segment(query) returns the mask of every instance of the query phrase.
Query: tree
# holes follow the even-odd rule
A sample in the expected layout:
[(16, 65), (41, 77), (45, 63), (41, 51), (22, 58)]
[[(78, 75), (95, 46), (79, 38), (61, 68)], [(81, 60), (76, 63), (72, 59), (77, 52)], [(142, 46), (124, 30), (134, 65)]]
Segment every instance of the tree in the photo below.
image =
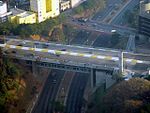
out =
[[(115, 86), (109, 91), (108, 92), (105, 96), (103, 101), (104, 109), (105, 113), (136, 113), (140, 113), (142, 108), (150, 104), (150, 100), (144, 98), (150, 98), (150, 95), (144, 93), (146, 92), (150, 92), (150, 82), (146, 80), (138, 78), (135, 79), (132, 79), (128, 81), (124, 81), (120, 83)], [(145, 95), (147, 96), (144, 96)]]

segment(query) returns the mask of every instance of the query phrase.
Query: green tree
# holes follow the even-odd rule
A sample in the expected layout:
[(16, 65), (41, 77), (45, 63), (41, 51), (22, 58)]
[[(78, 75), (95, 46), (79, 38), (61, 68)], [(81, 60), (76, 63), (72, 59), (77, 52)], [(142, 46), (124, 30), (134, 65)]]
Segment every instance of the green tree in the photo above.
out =
[(144, 93), (146, 92), (150, 92), (150, 82), (146, 80), (138, 78), (134, 79), (130, 79), (129, 81), (124, 81), (120, 83), (115, 86), (109, 91), (108, 92), (105, 96), (103, 101), (104, 109), (105, 113), (136, 113), (140, 113), (142, 108), (147, 105), (150, 104), (150, 100), (144, 98), (150, 98), (150, 97), (149, 93), (147, 94)]

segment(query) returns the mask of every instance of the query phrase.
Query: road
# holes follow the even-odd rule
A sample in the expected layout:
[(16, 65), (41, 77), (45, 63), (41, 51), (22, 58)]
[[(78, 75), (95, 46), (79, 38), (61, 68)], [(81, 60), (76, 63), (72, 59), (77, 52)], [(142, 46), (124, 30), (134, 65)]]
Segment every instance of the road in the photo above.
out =
[[(47, 79), (43, 88), (41, 95), (40, 95), (38, 100), (32, 112), (33, 113), (52, 113), (53, 109), (54, 111), (54, 107), (53, 103), (55, 100), (58, 89), (62, 78), (64, 74), (64, 71), (58, 70), (52, 70)], [(55, 75), (52, 74), (55, 73)]]
[(114, 16), (116, 17), (113, 17), (111, 21), (108, 23), (118, 25), (122, 23), (124, 20), (124, 18), (123, 18), (126, 11), (131, 10), (137, 5), (138, 5), (140, 1), (138, 0), (129, 0), (129, 3), (119, 11), (117, 15)]
[(82, 28), (93, 31), (93, 30), (96, 31), (102, 32), (111, 33), (112, 30), (116, 30), (116, 32), (122, 35), (136, 34), (137, 32), (137, 30), (135, 29), (123, 26), (110, 24), (101, 22), (100, 21), (92, 20), (88, 20), (88, 21), (84, 23), (85, 22), (80, 22), (77, 20), (73, 20), (73, 21), (71, 20), (66, 23), (68, 23), (76, 26), (80, 26)]
[[(98, 49), (86, 47), (77, 46), (65, 45), (59, 44), (45, 43), (44, 47), (45, 45), (48, 48), (44, 49), (43, 48), (43, 43), (38, 42), (38, 48), (36, 47), (32, 48), (28, 47), (29, 45), (27, 44), (32, 42), (33, 44), (33, 41), (29, 41), (25, 43), (22, 43), (22, 40), (19, 40), (19, 42), (17, 42), (14, 40), (12, 41), (9, 41), (7, 42), (12, 44), (13, 41), (14, 44), (10, 46), (11, 45), (4, 45), (4, 47), (9, 48), (14, 48), (16, 49), (16, 52), (10, 53), (12, 54), (14, 53), (17, 57), (17, 54), (20, 54), (17, 50), (22, 50), (24, 53), (24, 58), (32, 57), (35, 58), (39, 56), (41, 58), (40, 60), (49, 62), (52, 59), (57, 59), (58, 61), (62, 61), (68, 64), (72, 64), (73, 62), (85, 64), (87, 67), (87, 65), (92, 66), (93, 64), (98, 66), (99, 65), (110, 65), (111, 63), (111, 67), (118, 67), (119, 59), (119, 57), (120, 51), (114, 50), (102, 49)], [(123, 60), (128, 63), (132, 63), (133, 61), (137, 63), (141, 63), (150, 62), (143, 59), (137, 60), (136, 58), (132, 59), (129, 57)], [(84, 35), (86, 36), (81, 36), (83, 37), (86, 42), (88, 38), (88, 35)], [(19, 46), (14, 46), (16, 42)], [(75, 40), (79, 40), (78, 38)], [(79, 42), (82, 43), (83, 41)], [(22, 45), (19, 44), (21, 43)], [(33, 54), (34, 51), (34, 56)], [(95, 45), (94, 47), (96, 47)], [(27, 56), (28, 54), (29, 56)], [(35, 47), (35, 44), (34, 45)], [(40, 47), (42, 48), (39, 48)], [(25, 50), (27, 51), (24, 51)]]
[(100, 11), (101, 12), (96, 13), (92, 19), (93, 20), (102, 21), (106, 19), (104, 18), (108, 18), (107, 17), (111, 11), (115, 8), (115, 4), (117, 4), (121, 3), (122, 0), (107, 0), (106, 3), (106, 8), (105, 6), (104, 10)]
[(65, 111), (67, 112), (65, 113), (81, 113), (81, 109), (83, 101), (83, 95), (85, 87), (87, 83), (88, 77), (90, 77), (86, 74), (80, 73), (76, 73), (76, 74), (72, 82), (69, 92), (67, 100), (67, 104), (66, 104), (67, 106)]
[[(67, 100), (66, 103), (67, 106), (66, 107), (65, 112), (68, 113), (81, 113), (81, 109), (83, 101), (83, 95), (89, 76), (88, 74), (79, 73), (75, 73), (75, 75), (70, 86), (70, 87)], [(87, 34), (86, 36), (85, 34), (84, 41), (79, 41), (82, 39), (80, 38), (76, 38), (72, 40), (71, 44), (76, 44), (74, 43), (82, 45), (83, 44), (88, 40), (90, 40), (90, 38)], [(92, 40), (91, 43), (87, 44), (90, 45), (92, 44)], [(95, 41), (94, 37), (93, 40)]]

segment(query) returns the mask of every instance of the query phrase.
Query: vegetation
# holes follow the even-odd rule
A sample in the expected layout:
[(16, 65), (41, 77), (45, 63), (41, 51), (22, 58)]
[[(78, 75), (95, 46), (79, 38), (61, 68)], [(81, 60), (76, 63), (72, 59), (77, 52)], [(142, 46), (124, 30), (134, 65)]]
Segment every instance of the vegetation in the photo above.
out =
[(126, 19), (127, 25), (128, 23), (130, 27), (137, 28), (138, 24), (138, 20), (139, 10), (139, 5), (135, 7), (134, 10), (130, 11), (132, 10), (127, 10), (124, 15), (124, 18)]
[(110, 45), (110, 48), (123, 49), (127, 48), (126, 47), (127, 41), (128, 41), (128, 37), (123, 36), (116, 32), (112, 33), (112, 34), (109, 45)]
[(15, 94), (18, 91), (19, 87), (19, 83), (18, 81), (20, 77), (19, 74), (20, 76), (20, 71), (18, 69), (14, 64), (9, 61), (11, 60), (5, 59), (2, 60), (2, 55), (0, 50), (0, 68), (1, 66), (0, 71), (0, 113), (2, 113), (7, 112), (8, 108), (7, 110), (8, 105), (14, 104), (14, 100), (16, 99)]
[(75, 13), (73, 14), (81, 14), (85, 12), (90, 10), (91, 12), (95, 12), (99, 10), (100, 9), (104, 8), (105, 6), (105, 0), (87, 0), (80, 5), (78, 7), (74, 8), (73, 12)]
[(65, 107), (62, 103), (58, 102), (54, 102), (52, 103), (54, 110), (54, 112), (58, 113), (61, 112), (59, 113), (64, 113), (65, 109)]
[(134, 79), (132, 79), (128, 81), (124, 81), (120, 83), (115, 86), (109, 91), (108, 92), (105, 96), (102, 104), (104, 105), (104, 112), (107, 113), (141, 113), (149, 113), (150, 111), (150, 82), (146, 80), (138, 78)]
[(65, 19), (65, 15), (62, 13), (59, 17), (51, 19), (49, 19), (41, 23), (37, 24), (38, 23), (34, 24), (25, 24), (19, 25), (8, 22), (7, 22), (0, 24), (0, 35), (6, 34), (7, 35), (13, 34), (14, 35), (19, 35), (23, 37), (30, 37), (28, 36), (36, 34), (40, 35), (49, 36), (49, 31), (55, 27), (53, 26), (56, 26), (62, 23)]

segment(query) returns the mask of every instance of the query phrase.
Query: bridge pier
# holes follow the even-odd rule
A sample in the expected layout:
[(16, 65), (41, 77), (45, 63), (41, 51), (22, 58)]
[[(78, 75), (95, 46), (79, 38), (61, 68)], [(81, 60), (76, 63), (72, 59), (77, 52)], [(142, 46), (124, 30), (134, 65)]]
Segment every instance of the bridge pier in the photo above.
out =
[(95, 70), (91, 68), (90, 80), (91, 84), (91, 88), (94, 88), (95, 86), (96, 77), (95, 76)]
[(119, 52), (119, 63), (120, 73), (123, 74), (124, 68), (123, 56), (123, 52), (121, 52), (123, 51)]
[(36, 76), (34, 77), (38, 76), (39, 70), (37, 66), (37, 63), (34, 61), (32, 61), (32, 70), (33, 76)]

